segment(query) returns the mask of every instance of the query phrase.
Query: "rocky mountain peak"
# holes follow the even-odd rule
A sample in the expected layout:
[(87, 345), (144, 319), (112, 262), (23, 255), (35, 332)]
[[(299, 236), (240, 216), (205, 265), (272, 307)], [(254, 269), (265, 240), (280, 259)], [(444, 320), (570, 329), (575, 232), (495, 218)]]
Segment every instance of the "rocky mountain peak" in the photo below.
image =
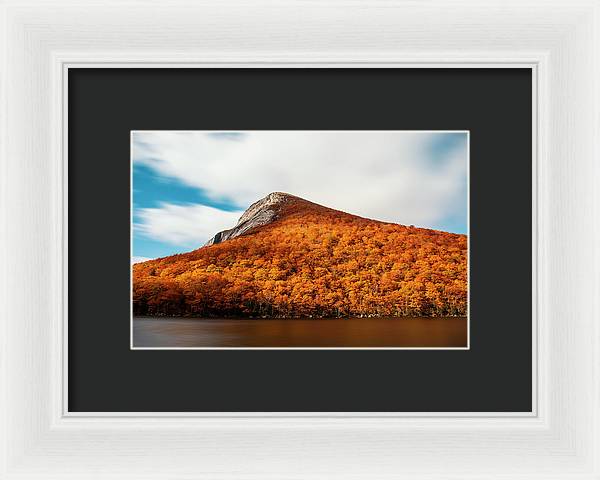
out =
[(276, 219), (282, 205), (297, 197), (281, 192), (272, 192), (265, 197), (252, 204), (242, 215), (235, 226), (233, 228), (219, 232), (204, 245), (207, 246), (219, 243), (237, 237), (254, 228), (271, 223)]
[(253, 217), (260, 216), (262, 212), (272, 212), (274, 207), (290, 199), (292, 195), (280, 192), (272, 192), (265, 197), (252, 204), (242, 215), (238, 221), (236, 227), (252, 219)]

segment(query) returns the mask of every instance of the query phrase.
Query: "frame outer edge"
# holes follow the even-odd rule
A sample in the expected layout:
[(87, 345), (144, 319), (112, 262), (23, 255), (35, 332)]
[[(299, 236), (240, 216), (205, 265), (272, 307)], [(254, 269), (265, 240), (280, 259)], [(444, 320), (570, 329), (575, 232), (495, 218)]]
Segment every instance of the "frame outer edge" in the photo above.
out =
[[(7, 400), (10, 388), (8, 367), (15, 367), (14, 362), (8, 366), (8, 335), (9, 315), (8, 301), (10, 272), (8, 268), (10, 261), (8, 253), (10, 230), (9, 219), (14, 217), (9, 214), (9, 200), (18, 200), (9, 198), (9, 174), (14, 173), (15, 160), (9, 161), (8, 154), (11, 150), (8, 146), (9, 123), (7, 119), (9, 100), (7, 96), (9, 90), (10, 76), (15, 74), (9, 70), (8, 39), (10, 31), (20, 27), (12, 17), (12, 25), (5, 6), (0, 7), (0, 24), (6, 27), (2, 34), (2, 49), (0, 53), (0, 62), (3, 67), (0, 73), (0, 95), (2, 107), (0, 118), (1, 137), (0, 135), (2, 160), (0, 164), (0, 240), (0, 269), (2, 274), (0, 278), (0, 311), (5, 314), (0, 319), (2, 330), (0, 361), (2, 386), (7, 388), (0, 388), (0, 445), (2, 452), (0, 459), (0, 477), (7, 477), (47, 478), (51, 477), (66, 478), (73, 478), (77, 476), (77, 469), (70, 473), (65, 463), (68, 453), (63, 450), (67, 434), (74, 439), (93, 439), (94, 435), (103, 432), (112, 432), (116, 436), (120, 436), (118, 423), (130, 432), (144, 426), (148, 428), (149, 435), (157, 435), (161, 429), (159, 419), (147, 421), (121, 421), (114, 423), (100, 419), (96, 422), (80, 421), (76, 418), (74, 422), (60, 422), (51, 428), (54, 433), (47, 431), (46, 418), (40, 416), (40, 412), (33, 412), (38, 417), (32, 422), (37, 422), (38, 439), (24, 438), (21, 434), (17, 434), (15, 422), (8, 421), (11, 414)], [(598, 320), (600, 301), (599, 291), (600, 283), (600, 256), (597, 249), (592, 254), (590, 265), (594, 294), (591, 301), (591, 314), (595, 320), (593, 324), (592, 341), (593, 348), (591, 355), (593, 360), (592, 379), (596, 382), (593, 387), (591, 419), (592, 444), (587, 446), (591, 451), (593, 467), (592, 471), (562, 471), (554, 474), (545, 475), (545, 478), (557, 478), (597, 479), (599, 474), (600, 454), (598, 446), (600, 445), (600, 380), (599, 376), (600, 344), (600, 326)], [(597, 0), (593, 2), (584, 2), (588, 5), (593, 4), (593, 45), (590, 52), (594, 54), (593, 65), (593, 77), (594, 92), (591, 100), (594, 125), (593, 151), (589, 153), (597, 160), (600, 153), (600, 137), (599, 133), (600, 123), (600, 76), (598, 55), (599, 51), (599, 34), (598, 30), (600, 23), (599, 4)], [(600, 164), (596, 161), (593, 168), (595, 175), (592, 205), (593, 218), (591, 219), (593, 236), (596, 242), (600, 241), (600, 192)], [(103, 478), (126, 478), (133, 477), (134, 473), (126, 474), (99, 470), (99, 459), (90, 459), (88, 474), (97, 474)], [(49, 463), (47, 457), (36, 457), (34, 440), (43, 441), (42, 437), (53, 442), (50, 453), (53, 457)], [(225, 422), (208, 420), (201, 423), (205, 426), (218, 427), (225, 430), (232, 425)], [(550, 130), (542, 126), (548, 121), (549, 107), (545, 113), (541, 110), (537, 125), (542, 125), (541, 133)], [(477, 478), (496, 478), (493, 472), (486, 472), (482, 462), (476, 465), (480, 469)], [(8, 474), (8, 455), (9, 447), (13, 453), (19, 454), (19, 458), (12, 458), (14, 468)], [(471, 423), (484, 429), (494, 422), (474, 419)], [(51, 410), (54, 416), (63, 410), (57, 407), (56, 401), (58, 389), (52, 395), (54, 405)], [(544, 352), (546, 360), (538, 373), (542, 377), (542, 370), (550, 369), (549, 358), (550, 352)], [(240, 472), (240, 475), (230, 474), (226, 478), (259, 478), (250, 473), (246, 474)], [(508, 475), (512, 478), (538, 478), (538, 475), (525, 473), (521, 475)], [(167, 422), (163, 428), (179, 428), (180, 422)], [(60, 196), (56, 196), (52, 210), (59, 208)], [(548, 424), (542, 425), (538, 424), (537, 428), (540, 432), (552, 426)], [(313, 478), (324, 478), (328, 476), (322, 473), (309, 475)], [(62, 371), (53, 367), (53, 380)], [(563, 455), (563, 452), (549, 451), (548, 456)], [(431, 474), (427, 478), (448, 478), (443, 475)], [(17, 445), (8, 446), (9, 440), (17, 440)], [(49, 446), (39, 445), (47, 455)], [(57, 357), (57, 351), (51, 351), (53, 362)], [(123, 469), (126, 462), (125, 458), (118, 463)], [(263, 478), (276, 478), (272, 475), (266, 474), (259, 477)], [(546, 407), (541, 403), (539, 413), (543, 413)], [(32, 432), (31, 425), (26, 425), (27, 434)], [(541, 220), (545, 220), (551, 212), (545, 212)], [(12, 58), (25, 52), (12, 53)], [(269, 422), (265, 422), (263, 428), (269, 428)], [(301, 478), (297, 475), (290, 475), (289, 478)], [(542, 250), (545, 259), (549, 253)], [(18, 366), (20, 372), (28, 371)], [(56, 230), (52, 236), (56, 242)], [(186, 475), (174, 474), (173, 476), (183, 477)], [(219, 478), (224, 478), (222, 474), (216, 473)], [(53, 275), (57, 273), (54, 268), (51, 270)], [(88, 431), (89, 436), (80, 436)], [(26, 88), (22, 87), (18, 90), (24, 92)], [(57, 180), (53, 178), (52, 182), (55, 186)], [(542, 340), (540, 346), (548, 344)], [(260, 424), (258, 421), (249, 424)], [(113, 58), (121, 58), (118, 54)], [(281, 424), (281, 422), (271, 422), (275, 424)], [(113, 3), (105, 1), (106, 5)], [(550, 334), (545, 329), (544, 334)], [(419, 419), (414, 424), (420, 424)], [(187, 435), (182, 430), (181, 435)], [(22, 62), (19, 67), (24, 68)], [(11, 379), (15, 375), (11, 372)], [(114, 460), (119, 461), (117, 455)], [(507, 430), (507, 439), (510, 438)], [(107, 59), (112, 55), (108, 53)], [(56, 340), (58, 335), (51, 340)], [(538, 172), (538, 176), (544, 173)], [(193, 443), (189, 443), (190, 449)], [(35, 381), (42, 379), (31, 379)]]

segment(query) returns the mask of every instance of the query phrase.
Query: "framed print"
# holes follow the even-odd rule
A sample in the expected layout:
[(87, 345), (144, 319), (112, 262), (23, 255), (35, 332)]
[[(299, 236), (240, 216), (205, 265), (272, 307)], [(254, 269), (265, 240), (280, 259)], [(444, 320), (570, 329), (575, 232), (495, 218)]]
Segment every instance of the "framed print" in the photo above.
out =
[(2, 246), (1, 469), (1, 478), (441, 478), (598, 478), (599, 472), (598, 278), (598, 163), (599, 140), (598, 2), (435, 3), (431, 4), (300, 2), (118, 4), (108, 2), (58, 5), (9, 3), (3, 4), (2, 95)]

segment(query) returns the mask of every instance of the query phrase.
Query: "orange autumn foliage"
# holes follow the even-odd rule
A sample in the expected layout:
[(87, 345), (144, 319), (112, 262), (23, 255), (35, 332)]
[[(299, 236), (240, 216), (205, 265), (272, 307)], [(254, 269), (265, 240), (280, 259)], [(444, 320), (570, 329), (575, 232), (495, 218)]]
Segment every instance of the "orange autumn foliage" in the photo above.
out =
[(133, 265), (133, 307), (135, 315), (163, 315), (266, 317), (424, 316), (467, 315), (467, 237), (463, 235), (386, 223), (359, 217), (331, 209), (295, 197), (284, 206), (273, 223), (256, 228), (239, 237), (186, 253)]

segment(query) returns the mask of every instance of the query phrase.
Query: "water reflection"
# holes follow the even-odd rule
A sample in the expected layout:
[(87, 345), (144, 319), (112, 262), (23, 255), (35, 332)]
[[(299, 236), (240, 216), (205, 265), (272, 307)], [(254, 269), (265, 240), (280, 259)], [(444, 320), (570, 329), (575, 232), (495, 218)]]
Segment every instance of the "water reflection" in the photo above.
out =
[(394, 318), (297, 319), (218, 319), (135, 317), (133, 325), (134, 347), (352, 347), (467, 347), (467, 319), (463, 317), (433, 318), (414, 317)]

